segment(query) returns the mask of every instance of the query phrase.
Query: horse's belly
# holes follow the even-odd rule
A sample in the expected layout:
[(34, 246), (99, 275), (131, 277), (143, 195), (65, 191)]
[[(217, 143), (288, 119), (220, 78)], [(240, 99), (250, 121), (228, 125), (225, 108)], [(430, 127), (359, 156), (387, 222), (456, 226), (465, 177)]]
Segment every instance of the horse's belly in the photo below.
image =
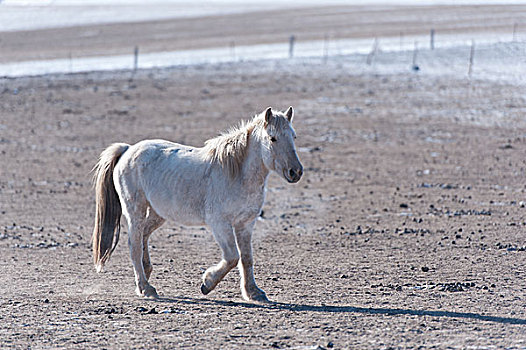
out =
[(184, 211), (176, 211), (178, 212), (173, 212), (171, 218), (172, 219), (178, 223), (183, 225), (190, 226), (204, 226), (205, 224), (204, 219), (200, 216), (202, 215), (196, 215), (196, 213), (191, 213)]
[(200, 203), (196, 203), (196, 201), (191, 199), (181, 200), (181, 198), (165, 197), (163, 198), (157, 198), (153, 200), (150, 200), (150, 204), (157, 214), (164, 218), (173, 220), (182, 225), (204, 225), (204, 216), (202, 212)]

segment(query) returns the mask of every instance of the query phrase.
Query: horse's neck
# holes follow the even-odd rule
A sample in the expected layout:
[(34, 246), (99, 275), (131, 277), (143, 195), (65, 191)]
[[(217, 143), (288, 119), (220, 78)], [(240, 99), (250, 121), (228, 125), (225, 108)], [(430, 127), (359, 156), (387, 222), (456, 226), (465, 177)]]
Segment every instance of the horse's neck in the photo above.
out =
[(254, 188), (254, 190), (261, 190), (265, 187), (266, 180), (269, 174), (269, 170), (265, 166), (261, 154), (261, 143), (257, 140), (255, 135), (251, 134), (249, 135), (248, 148), (245, 160), (242, 167), (241, 174), (242, 181), (247, 185)]

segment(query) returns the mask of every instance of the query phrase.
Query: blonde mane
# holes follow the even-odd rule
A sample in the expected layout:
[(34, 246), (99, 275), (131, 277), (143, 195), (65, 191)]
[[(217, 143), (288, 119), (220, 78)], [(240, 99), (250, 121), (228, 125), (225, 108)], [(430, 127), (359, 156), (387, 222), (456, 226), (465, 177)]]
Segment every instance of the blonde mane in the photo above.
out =
[(202, 150), (203, 159), (210, 162), (217, 162), (232, 178), (236, 178), (239, 174), (247, 153), (249, 138), (256, 128), (262, 128), (267, 127), (270, 132), (282, 129), (289, 124), (286, 117), (283, 112), (274, 111), (272, 121), (267, 125), (265, 121), (265, 112), (255, 116), (249, 121), (243, 121), (236, 127), (231, 128), (230, 130), (214, 138), (207, 140)]
[(214, 138), (207, 140), (202, 150), (204, 159), (211, 162), (217, 162), (232, 178), (236, 178), (239, 174), (244, 160), (246, 156), (248, 145), (250, 135), (259, 124), (263, 124), (264, 120), (256, 115), (251, 121), (247, 122), (243, 121), (236, 127), (231, 128), (230, 130)]

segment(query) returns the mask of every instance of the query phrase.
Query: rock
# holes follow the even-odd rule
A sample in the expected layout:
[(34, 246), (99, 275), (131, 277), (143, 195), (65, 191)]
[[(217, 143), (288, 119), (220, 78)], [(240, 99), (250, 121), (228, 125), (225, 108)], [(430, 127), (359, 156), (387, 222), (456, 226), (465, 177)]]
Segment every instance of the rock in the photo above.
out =
[(425, 266), (424, 266), (420, 268), (422, 269), (421, 270), (424, 272), (429, 272), (429, 267)]

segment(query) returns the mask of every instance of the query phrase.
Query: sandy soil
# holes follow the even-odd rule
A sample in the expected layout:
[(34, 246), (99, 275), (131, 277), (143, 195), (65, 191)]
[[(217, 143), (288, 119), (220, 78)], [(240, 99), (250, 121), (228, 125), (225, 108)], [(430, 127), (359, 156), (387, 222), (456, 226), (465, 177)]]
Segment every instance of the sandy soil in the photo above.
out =
[(512, 36), (513, 26), (517, 23), (517, 36), (525, 33), (522, 23), (526, 22), (526, 5), (488, 6), (478, 5), (474, 6), (341, 6), (304, 8), (262, 12), (136, 23), (123, 23), (42, 30), (0, 33), (0, 63), (59, 58), (129, 54), (133, 53), (133, 47), (137, 45), (141, 53), (230, 46), (233, 41), (237, 45), (249, 45), (288, 42), (290, 35), (295, 35), (298, 41), (321, 40), (327, 35), (333, 39), (352, 38), (397, 37), (401, 34), (405, 36), (428, 34), (433, 27), (438, 41), (443, 34), (473, 34), (488, 33)]
[[(327, 64), (282, 61), (232, 64), (140, 72), (133, 77), (125, 72), (2, 80), (0, 119), (0, 286), (0, 348), (292, 348), (301, 349), (332, 348), (524, 348), (526, 344), (526, 263), (524, 157), (526, 136), (524, 89), (515, 86), (462, 79), (420, 77), (416, 75), (349, 75), (345, 65), (331, 61)], [(182, 227), (171, 221), (154, 234), (151, 244), (154, 267), (152, 283), (163, 297), (156, 302), (135, 297), (125, 232), (105, 274), (97, 274), (92, 267), (89, 243), (94, 211), (94, 199), (89, 173), (100, 151), (114, 141), (133, 143), (144, 138), (164, 138), (198, 146), (222, 130), (270, 105), (280, 108), (295, 105), (299, 155), (305, 167), (304, 179), (292, 186), (272, 174), (263, 216), (257, 223), (255, 233), (256, 279), (275, 303), (268, 305), (245, 303), (240, 298), (238, 272), (233, 272), (206, 298), (198, 292), (202, 271), (219, 260), (220, 252), (207, 229)]]

